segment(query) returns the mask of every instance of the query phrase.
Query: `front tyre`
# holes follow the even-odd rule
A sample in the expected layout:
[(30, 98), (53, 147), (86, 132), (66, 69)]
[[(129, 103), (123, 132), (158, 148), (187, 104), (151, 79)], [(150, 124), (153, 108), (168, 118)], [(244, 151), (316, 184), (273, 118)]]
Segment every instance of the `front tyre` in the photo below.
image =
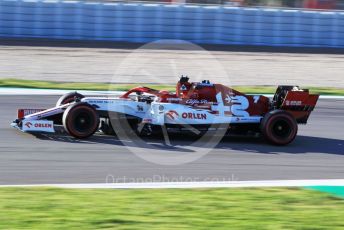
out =
[(65, 130), (72, 136), (79, 139), (83, 139), (88, 137), (94, 134), (98, 130), (99, 126), (99, 117), (97, 111), (90, 105), (86, 103), (75, 103), (68, 107), (63, 114), (62, 122)]
[(286, 145), (292, 142), (295, 138), (297, 134), (298, 130), (298, 126), (296, 121), (294, 117), (289, 113), (285, 111), (281, 110), (275, 110), (266, 114), (261, 123), (261, 129), (262, 133), (266, 140), (273, 144), (278, 145)]
[(67, 93), (61, 96), (58, 101), (57, 100), (56, 106), (60, 106), (66, 104), (71, 103), (77, 100), (79, 100), (85, 97), (83, 95), (76, 92), (69, 92), (71, 93)]

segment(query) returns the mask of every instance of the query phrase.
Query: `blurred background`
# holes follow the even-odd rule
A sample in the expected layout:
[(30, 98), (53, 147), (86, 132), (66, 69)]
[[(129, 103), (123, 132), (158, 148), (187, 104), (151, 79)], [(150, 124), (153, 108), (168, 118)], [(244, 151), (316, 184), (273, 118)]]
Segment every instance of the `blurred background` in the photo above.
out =
[[(143, 44), (165, 40), (181, 40), (199, 45), (212, 52), (225, 68), (233, 85), (261, 85), (294, 84), (313, 86), (331, 86), (344, 87), (344, 80), (342, 76), (344, 61), (338, 53), (343, 53), (344, 43), (344, 10), (344, 0), (220, 0), (154, 0), (146, 1), (86, 0), (82, 1), (60, 0), (0, 0), (0, 39), (2, 46), (0, 50), (0, 75), (9, 78), (36, 80), (47, 80), (97, 82), (114, 82), (113, 76), (126, 55)], [(147, 56), (154, 59), (148, 64), (152, 71), (167, 65), (173, 60), (180, 60), (180, 53), (172, 52), (164, 58), (147, 51)], [(184, 67), (177, 73), (158, 71), (155, 75), (164, 82), (173, 84), (176, 80), (173, 76), (187, 73), (192, 75), (194, 69)], [(188, 55), (201, 64), (205, 61), (202, 55)], [(149, 82), (141, 73), (135, 76), (136, 82)], [(122, 76), (114, 81), (128, 83), (129, 79)], [(222, 81), (221, 76), (217, 76), (216, 81)], [(306, 51), (314, 54), (299, 54)], [(34, 48), (41, 45), (48, 48)], [(73, 52), (67, 47), (74, 47)], [(85, 48), (75, 49), (81, 46)]]
[[(251, 6), (258, 7), (256, 6), (262, 7), (266, 6), (273, 7), (286, 7), (297, 8), (320, 9), (344, 9), (344, 0), (141, 0), (141, 2), (153, 2), (183, 4), (205, 4), (218, 5), (241, 6)], [(140, 2), (133, 0), (102, 0), (108, 2)], [(94, 0), (85, 0), (88, 1), (96, 1)]]

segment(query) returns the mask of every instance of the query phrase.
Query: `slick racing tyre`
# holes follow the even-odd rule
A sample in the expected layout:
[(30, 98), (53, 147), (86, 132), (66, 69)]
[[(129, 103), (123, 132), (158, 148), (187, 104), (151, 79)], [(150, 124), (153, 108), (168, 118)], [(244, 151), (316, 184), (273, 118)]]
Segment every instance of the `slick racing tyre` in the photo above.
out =
[(93, 107), (86, 103), (75, 103), (68, 107), (63, 114), (63, 118), (62, 118), (64, 129), (73, 137), (81, 139), (86, 138), (94, 134), (98, 130), (99, 124), (99, 117), (96, 111)]
[(261, 131), (266, 140), (273, 144), (278, 145), (286, 145), (292, 142), (295, 138), (297, 134), (298, 130), (298, 126), (296, 121), (294, 117), (289, 113), (285, 111), (281, 110), (275, 110), (266, 114), (261, 123)]
[(84, 96), (83, 95), (76, 92), (72, 92), (65, 94), (59, 98), (59, 99), (56, 104), (56, 106), (60, 106), (68, 103), (74, 102), (75, 100), (84, 98)]

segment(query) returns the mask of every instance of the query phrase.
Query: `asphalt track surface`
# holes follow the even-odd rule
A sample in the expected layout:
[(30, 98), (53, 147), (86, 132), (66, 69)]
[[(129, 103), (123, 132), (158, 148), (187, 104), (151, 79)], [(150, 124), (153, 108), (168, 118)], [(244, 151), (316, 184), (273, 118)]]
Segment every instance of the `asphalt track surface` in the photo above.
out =
[[(55, 183), (91, 183), (118, 182), (205, 181), (234, 180), (238, 181), (251, 180), (320, 179), (344, 179), (344, 121), (344, 99), (322, 99), (311, 117), (307, 126), (300, 126), (299, 135), (291, 145), (283, 147), (271, 146), (260, 139), (250, 138), (226, 138), (222, 141), (206, 155), (199, 159), (190, 163), (171, 166), (155, 164), (140, 158), (125, 146), (115, 137), (99, 134), (87, 140), (79, 141), (61, 134), (37, 135), (26, 134), (10, 127), (9, 123), (15, 118), (17, 108), (34, 108), (38, 106), (47, 108), (53, 106), (59, 96), (0, 96), (0, 184), (32, 184)], [(190, 151), (188, 139), (183, 137), (178, 139), (173, 143), (173, 147), (164, 145), (163, 140), (158, 138), (145, 139), (151, 144), (161, 149), (161, 155), (169, 150), (168, 154), (178, 156)], [(150, 151), (149, 148), (144, 147), (134, 150), (144, 152)]]

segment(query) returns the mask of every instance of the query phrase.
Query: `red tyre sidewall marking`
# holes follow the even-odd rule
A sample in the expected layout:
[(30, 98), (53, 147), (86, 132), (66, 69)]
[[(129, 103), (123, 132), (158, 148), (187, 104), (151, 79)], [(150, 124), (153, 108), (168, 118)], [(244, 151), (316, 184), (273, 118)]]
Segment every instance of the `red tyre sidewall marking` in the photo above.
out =
[[(75, 109), (85, 109), (92, 112), (96, 118), (97, 116), (97, 115), (95, 111), (88, 106), (81, 105), (83, 106), (76, 106), (76, 107), (71, 109), (68, 113), (69, 117), (65, 118), (67, 119), (66, 124), (67, 122), (67, 128), (69, 133), (74, 136), (81, 137), (85, 137), (82, 134), (77, 131), (73, 129), (70, 128), (73, 127), (74, 127), (73, 122), (75, 115), (74, 117), (74, 113), (73, 115)], [(92, 130), (96, 130), (99, 123), (96, 121), (92, 128)], [(70, 113), (71, 115), (69, 115)]]
[[(297, 127), (294, 127), (293, 122), (289, 116), (284, 114), (280, 114), (279, 116), (269, 118), (268, 122), (266, 123), (265, 134), (267, 136), (275, 142), (279, 144), (291, 143), (290, 142), (294, 139), (291, 137), (295, 137), (295, 136), (297, 132)], [(282, 119), (280, 118), (285, 118), (282, 120), (284, 120), (293, 128), (287, 139), (289, 140), (287, 142), (276, 138), (272, 135), (272, 126), (271, 124), (277, 120), (275, 119)]]

